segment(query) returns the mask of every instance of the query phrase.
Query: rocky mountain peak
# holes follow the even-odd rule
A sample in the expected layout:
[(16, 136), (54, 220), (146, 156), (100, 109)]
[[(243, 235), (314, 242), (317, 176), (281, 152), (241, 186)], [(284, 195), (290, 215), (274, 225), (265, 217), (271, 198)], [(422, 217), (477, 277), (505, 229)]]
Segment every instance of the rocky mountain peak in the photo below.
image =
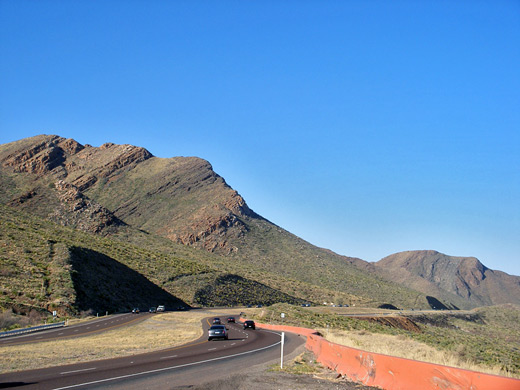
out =
[(55, 135), (47, 136), (43, 135), (29, 139), (35, 141), (31, 143), (27, 142), (23, 143), (21, 142), (14, 143), (9, 153), (1, 157), (0, 160), (3, 166), (12, 168), (14, 172), (20, 172), (32, 173), (40, 175), (44, 174), (58, 167), (64, 163), (68, 157), (81, 151), (84, 147), (72, 139), (66, 139)]

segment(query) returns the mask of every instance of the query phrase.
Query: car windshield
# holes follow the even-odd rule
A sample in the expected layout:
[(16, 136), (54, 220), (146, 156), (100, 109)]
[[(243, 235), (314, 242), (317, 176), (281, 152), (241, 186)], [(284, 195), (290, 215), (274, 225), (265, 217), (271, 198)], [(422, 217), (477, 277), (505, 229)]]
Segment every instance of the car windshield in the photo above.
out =
[(222, 325), (214, 325), (209, 329), (222, 329), (225, 327)]

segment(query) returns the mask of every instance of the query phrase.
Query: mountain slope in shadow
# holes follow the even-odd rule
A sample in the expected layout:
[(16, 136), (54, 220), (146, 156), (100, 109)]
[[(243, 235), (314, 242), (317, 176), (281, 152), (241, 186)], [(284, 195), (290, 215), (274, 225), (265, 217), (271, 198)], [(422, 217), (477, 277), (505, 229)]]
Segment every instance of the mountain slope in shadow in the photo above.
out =
[(169, 310), (188, 306), (185, 302), (165, 291), (139, 273), (104, 254), (89, 249), (78, 247), (71, 248), (72, 280), (77, 293), (75, 306), (81, 311), (106, 312), (104, 311), (115, 312), (128, 311), (135, 307), (139, 307), (142, 311), (152, 306), (165, 305)]

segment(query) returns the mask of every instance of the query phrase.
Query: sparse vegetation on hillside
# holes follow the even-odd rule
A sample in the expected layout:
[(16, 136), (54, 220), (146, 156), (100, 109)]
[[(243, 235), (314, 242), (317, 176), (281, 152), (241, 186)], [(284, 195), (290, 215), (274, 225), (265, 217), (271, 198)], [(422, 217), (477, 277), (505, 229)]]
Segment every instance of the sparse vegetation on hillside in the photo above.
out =
[(200, 305), (207, 306), (224, 306), (247, 305), (269, 305), (279, 302), (286, 302), (296, 304), (305, 302), (302, 299), (298, 299), (274, 289), (270, 288), (264, 284), (257, 282), (245, 279), (236, 275), (227, 274), (212, 276), (213, 280), (207, 282), (204, 288), (198, 290), (194, 297), (194, 302)]
[(252, 267), (251, 259), (255, 259), (254, 267), (265, 272), (282, 274), (285, 278), (301, 281), (309, 285), (319, 286), (327, 292), (312, 302), (330, 302), (346, 304), (361, 304), (375, 307), (387, 303), (392, 303), (400, 307), (430, 308), (425, 295), (380, 278), (349, 264), (348, 258), (333, 253), (314, 246), (286, 231), (262, 219), (244, 218), (249, 230), (247, 236), (230, 240), (236, 246), (240, 248), (238, 252), (230, 254), (231, 258), (243, 266)]
[[(186, 302), (210, 302), (203, 296), (205, 274), (216, 272), (231, 274), (260, 283), (270, 289), (278, 290), (281, 296), (313, 302), (339, 302), (377, 306), (386, 302), (402, 307), (429, 307), (425, 295), (390, 282), (355, 267), (345, 258), (307, 243), (259, 216), (249, 209), (242, 197), (218, 176), (207, 161), (196, 157), (156, 158), (144, 149), (129, 145), (104, 144), (100, 147), (83, 146), (74, 141), (55, 136), (42, 135), (0, 146), (0, 203), (84, 232), (96, 232), (106, 240), (104, 245), (98, 238), (86, 239), (90, 246), (74, 240), (55, 239), (51, 233), (48, 239), (57, 241), (54, 248), (63, 250), (68, 262), (72, 264), (80, 251), (69, 252), (70, 247), (89, 249), (92, 260), (105, 255), (105, 261), (116, 260), (160, 287), (175, 294)], [(187, 289), (177, 287), (182, 281), (179, 274), (190, 278), (194, 285)], [(88, 286), (84, 278), (78, 277), (73, 281)], [(103, 306), (107, 299), (100, 297), (97, 306)], [(186, 245), (200, 250), (186, 250)], [(42, 290), (47, 300), (49, 294)]]
[[(219, 305), (284, 302), (302, 302), (300, 300), (264, 284), (237, 275), (221, 272), (209, 265), (216, 256), (160, 240), (165, 246), (156, 251), (118, 240), (82, 232), (0, 206), (0, 255), (1, 275), (0, 305), (4, 310), (10, 308), (21, 315), (33, 312), (47, 313), (56, 309), (60, 315), (71, 315), (90, 310), (102, 312), (110, 312), (128, 310), (135, 306), (147, 307), (161, 302), (172, 308), (189, 305)], [(199, 261), (186, 260), (183, 256), (191, 252), (202, 255)], [(173, 253), (179, 248), (179, 256)], [(21, 326), (27, 321), (20, 319)]]
[[(132, 302), (121, 304), (128, 296), (120, 298), (118, 306), (115, 297), (120, 294), (121, 286), (117, 284), (126, 278), (143, 258), (147, 258), (151, 264), (147, 269), (148, 278), (152, 278), (157, 267), (174, 274), (190, 272), (194, 273), (207, 271), (207, 267), (179, 259), (171, 258), (112, 240), (62, 227), (37, 218), (13, 211), (12, 209), (0, 206), (0, 218), (2, 222), (0, 232), (0, 262), (2, 267), (0, 305), (4, 308), (10, 307), (18, 313), (28, 313), (31, 309), (44, 310), (57, 310), (61, 315), (77, 313), (82, 310), (93, 309), (113, 311), (127, 309)], [(88, 291), (83, 284), (87, 279), (94, 281), (106, 271), (110, 261), (114, 264), (119, 264), (120, 269), (111, 286), (105, 284), (103, 291), (96, 292)], [(80, 297), (89, 295), (98, 299), (105, 295), (105, 307), (98, 306), (99, 301), (86, 302)], [(104, 258), (102, 267), (95, 259)], [(83, 257), (88, 250), (88, 257)], [(157, 265), (162, 262), (162, 266)]]

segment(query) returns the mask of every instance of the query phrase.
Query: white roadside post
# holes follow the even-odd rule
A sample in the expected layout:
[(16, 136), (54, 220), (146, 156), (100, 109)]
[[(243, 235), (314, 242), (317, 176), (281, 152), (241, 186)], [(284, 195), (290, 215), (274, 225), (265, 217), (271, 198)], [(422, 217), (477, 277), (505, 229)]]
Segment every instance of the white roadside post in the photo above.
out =
[[(281, 338), (281, 359), (280, 368), (283, 369), (283, 360), (284, 346), (285, 336), (285, 332), (282, 331)], [(285, 313), (281, 313), (282, 322), (285, 317)]]
[(283, 369), (283, 360), (284, 346), (285, 332), (282, 331), (281, 338), (281, 361), (280, 368)]

